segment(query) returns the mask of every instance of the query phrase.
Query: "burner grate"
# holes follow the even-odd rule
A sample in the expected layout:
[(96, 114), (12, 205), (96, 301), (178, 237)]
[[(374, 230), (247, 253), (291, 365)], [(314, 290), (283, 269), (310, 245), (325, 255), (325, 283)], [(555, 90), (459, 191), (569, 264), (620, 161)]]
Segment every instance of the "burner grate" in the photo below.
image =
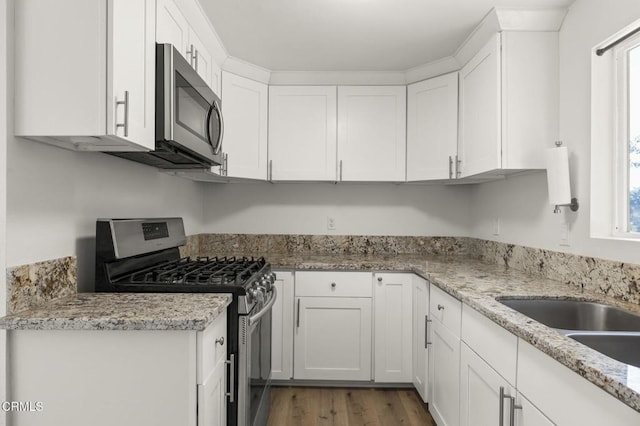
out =
[(174, 261), (170, 261), (134, 272), (118, 279), (118, 283), (137, 284), (174, 284), (242, 286), (254, 274), (260, 271), (264, 266), (266, 262), (263, 257), (257, 259), (244, 257), (240, 258), (232, 257), (215, 258), (201, 257), (194, 259), (187, 257)]

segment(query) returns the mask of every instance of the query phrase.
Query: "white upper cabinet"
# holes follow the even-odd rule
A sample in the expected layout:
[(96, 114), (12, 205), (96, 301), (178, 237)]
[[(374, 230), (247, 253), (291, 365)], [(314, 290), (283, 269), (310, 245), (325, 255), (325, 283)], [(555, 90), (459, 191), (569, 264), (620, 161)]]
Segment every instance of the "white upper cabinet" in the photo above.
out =
[(267, 85), (233, 74), (224, 72), (223, 77), (222, 93), (224, 98), (222, 105), (222, 109), (225, 125), (224, 143), (223, 148), (227, 156), (227, 176), (254, 179), (267, 179), (267, 100), (268, 92)]
[(216, 93), (220, 93), (213, 81), (213, 67), (214, 61), (212, 53), (209, 50), (193, 28), (190, 28), (188, 38), (188, 49), (187, 51), (191, 65), (203, 79)]
[(544, 149), (552, 145), (558, 136), (558, 32), (528, 32), (499, 32), (460, 70), (459, 144), (458, 148), (459, 178), (487, 173), (501, 174), (515, 171), (544, 168)]
[(187, 60), (191, 59), (187, 56), (188, 46), (189, 24), (181, 11), (173, 0), (157, 0), (156, 25), (156, 41), (159, 43), (167, 43), (172, 44)]
[(21, 0), (15, 4), (15, 131), (17, 136), (25, 136), (71, 149), (107, 151), (153, 150), (155, 143), (155, 1), (105, 0), (101, 1), (67, 0), (48, 2), (33, 0)]
[(447, 179), (455, 178), (455, 162), (457, 154), (458, 122), (458, 73), (451, 73), (413, 84), (408, 86), (407, 105), (407, 181), (413, 181)]
[(337, 179), (336, 156), (336, 86), (270, 86), (269, 94), (269, 180), (331, 181)]
[(338, 141), (339, 181), (405, 181), (406, 129), (406, 86), (339, 86), (338, 91)]

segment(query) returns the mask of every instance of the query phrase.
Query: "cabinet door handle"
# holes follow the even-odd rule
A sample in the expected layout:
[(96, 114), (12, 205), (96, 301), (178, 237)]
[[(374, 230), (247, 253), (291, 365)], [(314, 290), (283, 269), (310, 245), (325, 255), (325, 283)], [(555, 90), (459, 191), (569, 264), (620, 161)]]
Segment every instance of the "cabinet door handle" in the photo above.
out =
[(429, 335), (428, 330), (428, 326), (431, 321), (431, 320), (428, 319), (428, 315), (425, 315), (425, 348), (426, 350), (431, 343), (431, 342), (428, 341), (428, 337)]
[(445, 306), (440, 304), (438, 304), (437, 307), (438, 310), (444, 310), (445, 308)]
[(268, 180), (270, 182), (274, 181), (273, 180), (273, 160), (269, 160)]
[(118, 105), (124, 105), (124, 123), (116, 123), (116, 130), (121, 127), (124, 128), (124, 136), (128, 138), (129, 120), (129, 92), (125, 90), (124, 95), (124, 100), (119, 101), (116, 96), (116, 109)]
[(449, 179), (452, 179), (453, 177), (453, 157), (451, 156), (449, 156)]
[(510, 399), (510, 421), (509, 426), (515, 426), (515, 410), (518, 409), (522, 410), (522, 406), (517, 404), (515, 404), (515, 397), (511, 396)]
[(455, 156), (455, 161), (456, 165), (455, 166), (456, 174), (456, 178), (460, 177), (461, 175), (461, 164), (462, 160), (460, 160), (458, 155)]
[(194, 67), (196, 71), (197, 73), (198, 71), (198, 51), (199, 50), (195, 49), (194, 58)]
[(344, 161), (340, 160), (339, 165), (339, 181), (342, 182), (343, 178), (343, 162)]
[(297, 315), (296, 324), (296, 328), (299, 328), (300, 322), (300, 299), (298, 299), (297, 302)]
[(229, 398), (229, 402), (233, 403), (235, 400), (235, 395), (234, 397), (235, 391), (235, 354), (230, 354), (230, 359), (224, 362), (229, 365), (229, 392), (225, 394)]
[(189, 51), (188, 49), (186, 53), (189, 57), (189, 63), (193, 68), (193, 61), (195, 49), (192, 43), (189, 47)]
[(222, 337), (215, 339), (215, 344), (221, 344), (219, 345), (223, 346), (225, 341), (224, 336), (220, 336)]
[(504, 399), (510, 398), (510, 396), (505, 395), (504, 387), (501, 386), (499, 389), (499, 426), (504, 426)]

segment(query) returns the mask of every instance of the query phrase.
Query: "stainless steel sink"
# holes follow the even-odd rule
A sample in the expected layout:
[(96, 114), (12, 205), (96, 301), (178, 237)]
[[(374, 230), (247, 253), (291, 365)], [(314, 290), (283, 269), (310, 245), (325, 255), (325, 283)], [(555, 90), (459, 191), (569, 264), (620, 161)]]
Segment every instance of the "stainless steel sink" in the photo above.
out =
[(640, 334), (633, 333), (569, 333), (567, 336), (599, 352), (623, 363), (635, 366), (640, 368)]
[(615, 307), (603, 304), (576, 300), (562, 300), (538, 298), (534, 299), (519, 299), (497, 298), (499, 302), (535, 320), (552, 328), (563, 330), (596, 331), (640, 331), (640, 316)]

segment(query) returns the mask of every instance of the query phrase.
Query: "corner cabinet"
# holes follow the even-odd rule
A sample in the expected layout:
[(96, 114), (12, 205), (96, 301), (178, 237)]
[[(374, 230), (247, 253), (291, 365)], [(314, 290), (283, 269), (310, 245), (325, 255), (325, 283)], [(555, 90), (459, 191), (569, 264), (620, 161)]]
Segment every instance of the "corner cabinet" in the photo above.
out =
[(494, 34), (484, 47), (460, 70), (459, 138), (458, 153), (458, 178), (486, 174), (502, 174), (516, 171), (545, 168), (544, 149), (551, 146), (558, 137), (559, 74), (558, 69), (559, 41), (557, 32), (505, 32)]
[(222, 110), (225, 123), (223, 150), (227, 155), (227, 163), (226, 176), (233, 177), (255, 179), (267, 179), (267, 122), (268, 92), (267, 85), (224, 71), (222, 83)]
[(458, 73), (456, 72), (409, 85), (407, 99), (407, 181), (438, 180), (452, 179), (456, 177), (456, 168), (458, 133)]
[(412, 383), (412, 341), (413, 337), (412, 326), (412, 274), (390, 273), (375, 273), (373, 277), (374, 297), (374, 322), (373, 326), (374, 334), (374, 381), (378, 383)]
[(336, 160), (337, 98), (336, 86), (269, 86), (269, 167), (268, 179), (276, 181), (335, 181), (337, 177)]
[(100, 1), (64, 0), (45, 2), (34, 0), (20, 0), (15, 5), (15, 134), (73, 150), (120, 151), (149, 150), (155, 148), (155, 0), (104, 0)]
[(138, 426), (143, 425), (166, 426), (184, 425), (195, 426), (226, 426), (227, 376), (226, 309), (204, 331), (174, 330), (11, 330), (7, 332), (8, 356), (10, 360), (8, 401), (42, 401), (43, 406), (40, 412), (8, 412), (8, 424), (19, 426), (61, 425), (70, 426)]
[(338, 141), (339, 181), (405, 181), (406, 143), (406, 86), (339, 86), (338, 91)]
[(296, 273), (295, 297), (296, 303), (294, 349), (294, 379), (315, 380), (371, 381), (372, 321), (371, 314), (372, 305), (371, 296), (371, 273), (363, 272), (333, 272), (301, 271)]

